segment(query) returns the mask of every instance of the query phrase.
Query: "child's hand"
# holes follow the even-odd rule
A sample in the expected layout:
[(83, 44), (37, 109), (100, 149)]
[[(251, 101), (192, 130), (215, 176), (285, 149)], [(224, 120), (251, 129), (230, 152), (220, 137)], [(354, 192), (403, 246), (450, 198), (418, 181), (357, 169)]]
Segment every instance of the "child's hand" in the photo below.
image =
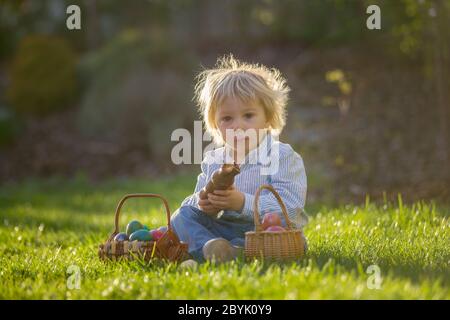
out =
[(198, 205), (200, 209), (201, 210), (207, 214), (215, 215), (216, 214), (222, 209), (217, 208), (211, 204), (211, 202), (207, 199), (203, 200), (199, 199), (198, 201)]
[(208, 194), (208, 200), (213, 206), (222, 210), (231, 210), (240, 212), (244, 206), (245, 198), (244, 194), (235, 188), (234, 184), (233, 186), (226, 190), (215, 190), (213, 194)]

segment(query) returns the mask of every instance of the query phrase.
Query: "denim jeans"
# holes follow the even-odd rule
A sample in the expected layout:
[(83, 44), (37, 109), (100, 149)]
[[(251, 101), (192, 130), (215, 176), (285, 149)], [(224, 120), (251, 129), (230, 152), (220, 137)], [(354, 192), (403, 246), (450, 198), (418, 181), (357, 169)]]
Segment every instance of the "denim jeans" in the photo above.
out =
[(232, 245), (242, 247), (245, 245), (245, 232), (254, 230), (254, 222), (250, 221), (234, 219), (236, 220), (229, 219), (225, 216), (218, 218), (206, 214), (199, 209), (193, 206), (181, 206), (174, 214), (171, 219), (171, 224), (175, 232), (181, 241), (188, 243), (189, 247), (189, 252), (194, 259), (198, 261), (204, 261), (202, 249), (205, 243), (210, 240), (216, 238), (223, 238), (230, 241)]
[[(209, 216), (199, 209), (193, 206), (186, 205), (179, 208), (173, 215), (171, 219), (171, 224), (179, 239), (184, 242), (188, 243), (189, 249), (189, 254), (196, 260), (200, 262), (204, 261), (202, 249), (205, 243), (210, 240), (216, 238), (223, 238), (230, 241), (232, 245), (240, 247), (245, 247), (245, 232), (250, 231), (254, 231), (255, 228), (254, 221), (236, 218), (238, 215), (233, 212), (229, 215), (225, 214), (218, 218)], [(308, 250), (307, 241), (303, 234), (305, 246), (305, 252)], [(282, 219), (282, 226), (286, 226), (284, 219)]]

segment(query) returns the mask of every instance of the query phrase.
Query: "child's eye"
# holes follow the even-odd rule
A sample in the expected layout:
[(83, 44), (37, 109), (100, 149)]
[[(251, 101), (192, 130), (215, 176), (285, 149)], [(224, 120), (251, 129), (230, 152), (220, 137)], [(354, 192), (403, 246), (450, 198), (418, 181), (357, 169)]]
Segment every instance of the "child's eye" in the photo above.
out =
[(225, 116), (224, 118), (223, 116), (221, 120), (225, 122), (227, 122), (231, 120), (231, 117), (229, 116)]
[(252, 113), (247, 113), (243, 116), (245, 116), (245, 118), (249, 119), (253, 117), (255, 115)]

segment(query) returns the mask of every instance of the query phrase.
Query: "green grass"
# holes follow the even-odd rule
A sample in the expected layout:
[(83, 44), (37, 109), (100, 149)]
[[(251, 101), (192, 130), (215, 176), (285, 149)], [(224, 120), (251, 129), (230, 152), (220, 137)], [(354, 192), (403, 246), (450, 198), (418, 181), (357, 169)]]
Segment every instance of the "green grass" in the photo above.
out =
[[(113, 214), (118, 201), (125, 193), (140, 192), (160, 193), (168, 198), (173, 212), (181, 200), (192, 191), (196, 176), (187, 174), (157, 181), (125, 180), (116, 179), (96, 184), (89, 183), (83, 178), (68, 180), (61, 179), (33, 180), (3, 186), (0, 191), (0, 298), (5, 299), (336, 299), (449, 299), (449, 273), (450, 250), (449, 213), (448, 208), (422, 202), (407, 206), (401, 203), (377, 205), (368, 202), (361, 206), (348, 205), (337, 208), (329, 208), (316, 204), (309, 207), (312, 222), (304, 229), (309, 241), (310, 251), (302, 262), (282, 265), (264, 263), (257, 261), (248, 263), (238, 261), (216, 266), (207, 263), (200, 265), (197, 270), (182, 269), (175, 264), (164, 265), (156, 263), (148, 265), (137, 262), (104, 263), (98, 259), (96, 246), (107, 239), (113, 228)], [(165, 219), (161, 204), (158, 199), (133, 199), (126, 203), (121, 220), (123, 230), (126, 221), (136, 218), (151, 226), (165, 225)], [(68, 290), (68, 267), (75, 264), (81, 271), (80, 289)], [(378, 265), (382, 279), (380, 289), (369, 289), (367, 284), (372, 282), (373, 275), (365, 272), (370, 265)]]

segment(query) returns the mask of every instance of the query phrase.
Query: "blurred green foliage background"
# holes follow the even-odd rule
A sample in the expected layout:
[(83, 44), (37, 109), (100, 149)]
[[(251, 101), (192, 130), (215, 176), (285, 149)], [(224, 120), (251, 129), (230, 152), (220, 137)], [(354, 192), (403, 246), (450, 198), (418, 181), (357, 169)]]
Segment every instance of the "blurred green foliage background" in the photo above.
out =
[[(220, 1), (192, 0), (152, 1), (87, 0), (74, 2), (81, 7), (81, 30), (68, 30), (66, 8), (74, 1), (56, 0), (0, 0), (0, 178), (2, 182), (38, 177), (86, 175), (93, 179), (120, 176), (154, 177), (184, 170), (199, 170), (198, 166), (174, 166), (170, 160), (170, 151), (176, 143), (170, 141), (170, 133), (177, 128), (193, 129), (193, 121), (199, 119), (192, 97), (195, 76), (203, 67), (211, 67), (219, 55), (233, 53), (237, 58), (278, 68), (285, 74), (292, 89), (287, 125), (281, 137), (303, 156), (310, 181), (309, 199), (364, 199), (366, 194), (376, 197), (395, 197), (399, 191), (408, 199), (431, 198), (449, 199), (449, 136), (450, 82), (449, 78), (450, 0), (342, 0)], [(376, 3), (381, 9), (381, 30), (366, 29), (367, 7)]]

